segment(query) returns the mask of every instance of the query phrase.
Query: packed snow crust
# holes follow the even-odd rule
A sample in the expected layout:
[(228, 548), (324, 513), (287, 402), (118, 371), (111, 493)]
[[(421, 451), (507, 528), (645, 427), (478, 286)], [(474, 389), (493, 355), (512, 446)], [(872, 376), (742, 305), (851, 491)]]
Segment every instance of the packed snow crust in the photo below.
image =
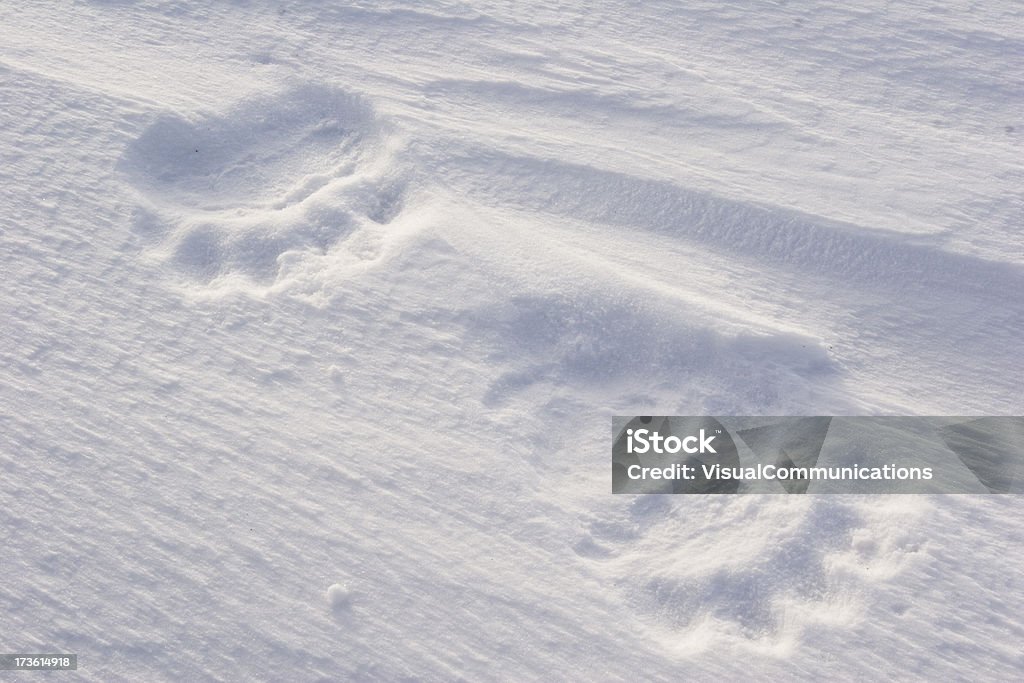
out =
[(77, 680), (1003, 680), (1024, 679), (1024, 503), (1016, 496), (611, 496), (609, 434), (612, 415), (1022, 414), (1024, 315), (1024, 8), (1018, 2), (590, 2), (586, 3), (84, 0), (64, 3), (4, 2), (0, 13), (0, 651), (78, 653)]

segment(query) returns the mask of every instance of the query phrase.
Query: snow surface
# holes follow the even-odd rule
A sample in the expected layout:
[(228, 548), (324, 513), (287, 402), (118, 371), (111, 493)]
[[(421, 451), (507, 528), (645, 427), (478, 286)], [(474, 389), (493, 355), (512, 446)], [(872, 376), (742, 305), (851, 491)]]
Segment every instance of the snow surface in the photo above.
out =
[(1021, 680), (1024, 676), (1024, 505), (1017, 496), (632, 497), (610, 495), (609, 426), (613, 414), (1020, 414), (1024, 408), (1020, 339), (1024, 329), (1024, 8), (1019, 2), (609, 2), (391, 2), (84, 0), (64, 3), (3, 2), (0, 11), (0, 651), (78, 653), (80, 680), (778, 680)]

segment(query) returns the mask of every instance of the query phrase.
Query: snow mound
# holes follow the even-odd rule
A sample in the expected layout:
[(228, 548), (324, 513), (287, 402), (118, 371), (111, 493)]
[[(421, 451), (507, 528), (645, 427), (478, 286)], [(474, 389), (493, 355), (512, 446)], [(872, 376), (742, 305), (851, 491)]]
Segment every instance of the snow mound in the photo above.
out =
[(351, 590), (343, 584), (335, 583), (330, 586), (326, 593), (327, 601), (332, 610), (336, 611), (344, 611), (350, 608), (352, 604), (353, 596)]

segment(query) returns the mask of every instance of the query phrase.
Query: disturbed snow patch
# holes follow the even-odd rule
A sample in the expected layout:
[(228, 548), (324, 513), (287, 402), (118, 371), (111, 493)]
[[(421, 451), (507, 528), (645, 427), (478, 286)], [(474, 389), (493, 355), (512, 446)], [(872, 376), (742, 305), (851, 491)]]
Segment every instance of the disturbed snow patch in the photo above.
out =
[(924, 500), (888, 500), (872, 509), (833, 496), (790, 498), (763, 496), (679, 501), (661, 497), (636, 498), (620, 513), (590, 520), (589, 529), (575, 545), (576, 554), (617, 587), (651, 638), (672, 652), (685, 656), (725, 643), (742, 644), (757, 651), (783, 656), (808, 638), (838, 633), (860, 621), (866, 608), (861, 598), (880, 579), (893, 579), (917, 559), (923, 538), (905, 526), (908, 519), (919, 519), (929, 507)]
[(148, 254), (170, 264), (195, 294), (212, 294), (236, 291), (259, 295), (290, 280), (308, 280), (309, 271), (338, 266), (349, 269), (375, 261), (382, 253), (388, 237), (385, 227), (403, 211), (408, 181), (394, 163), (395, 139), (390, 127), (363, 97), (333, 88), (309, 85), (247, 100), (222, 115), (160, 116), (128, 148), (119, 165), (139, 194), (134, 227)]
[[(842, 377), (824, 348), (813, 339), (785, 333), (737, 334), (722, 332), (698, 320), (687, 319), (687, 310), (675, 310), (652, 301), (641, 292), (620, 291), (547, 296), (529, 292), (479, 309), (467, 321), (469, 335), (481, 337), (492, 350), (488, 360), (507, 369), (493, 381), (483, 401), (488, 406), (499, 406), (536, 384), (575, 386), (577, 390), (588, 388), (612, 400), (676, 407), (680, 399), (680, 387), (687, 387), (688, 409), (712, 411), (731, 405), (750, 411), (758, 409), (791, 410), (790, 398), (837, 384)], [(636, 397), (637, 384), (646, 387), (646, 397)]]

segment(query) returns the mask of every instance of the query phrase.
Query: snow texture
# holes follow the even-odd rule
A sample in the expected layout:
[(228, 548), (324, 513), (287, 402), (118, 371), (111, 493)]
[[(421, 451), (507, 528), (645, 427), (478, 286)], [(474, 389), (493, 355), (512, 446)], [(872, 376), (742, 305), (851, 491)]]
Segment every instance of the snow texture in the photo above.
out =
[(1017, 496), (611, 496), (609, 423), (612, 415), (1020, 414), (1024, 408), (1020, 342), (1024, 331), (1024, 7), (1013, 1), (924, 3), (503, 2), (82, 0), (65, 3), (4, 2), (0, 17), (0, 651), (78, 653), (77, 681), (283, 680), (1021, 680), (1024, 676), (1024, 505)]

